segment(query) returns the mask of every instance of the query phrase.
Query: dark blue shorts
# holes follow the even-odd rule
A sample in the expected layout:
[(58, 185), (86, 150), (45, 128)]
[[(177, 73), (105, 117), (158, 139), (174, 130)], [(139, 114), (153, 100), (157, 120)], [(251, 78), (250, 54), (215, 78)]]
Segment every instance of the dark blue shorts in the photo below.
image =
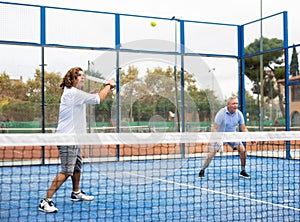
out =
[(234, 150), (236, 150), (239, 145), (240, 145), (244, 146), (242, 142), (232, 142), (216, 143), (217, 142), (213, 143), (209, 146), (217, 150), (220, 150), (223, 146), (223, 145), (227, 144)]

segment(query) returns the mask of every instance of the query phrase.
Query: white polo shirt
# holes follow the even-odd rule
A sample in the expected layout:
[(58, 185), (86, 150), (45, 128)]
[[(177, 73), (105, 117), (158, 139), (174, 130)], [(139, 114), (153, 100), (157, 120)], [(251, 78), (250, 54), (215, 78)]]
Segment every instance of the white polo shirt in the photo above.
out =
[(81, 134), (86, 133), (86, 104), (100, 104), (100, 99), (98, 94), (93, 94), (87, 93), (74, 87), (70, 88), (65, 87), (61, 99), (59, 117), (57, 131), (57, 133), (76, 133)]

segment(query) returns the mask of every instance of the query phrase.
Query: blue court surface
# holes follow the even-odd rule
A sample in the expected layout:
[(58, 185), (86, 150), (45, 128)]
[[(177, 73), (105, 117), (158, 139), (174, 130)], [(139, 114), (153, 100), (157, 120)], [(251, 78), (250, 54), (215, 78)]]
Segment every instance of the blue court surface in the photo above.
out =
[(84, 164), (82, 179), (82, 189), (87, 193), (91, 193), (95, 196), (95, 200), (91, 202), (70, 202), (71, 184), (70, 179), (59, 189), (53, 199), (59, 212), (54, 214), (45, 213), (38, 210), (38, 201), (44, 197), (53, 178), (60, 169), (59, 165), (43, 166), (29, 166), (1, 167), (0, 193), (0, 221), (300, 221), (300, 161), (274, 158), (247, 157), (247, 170), (251, 175), (251, 179), (246, 179), (239, 177), (240, 164), (238, 156), (217, 156), (206, 171), (206, 178), (198, 179), (198, 174), (203, 158), (189, 158), (178, 160), (174, 159), (89, 163)]

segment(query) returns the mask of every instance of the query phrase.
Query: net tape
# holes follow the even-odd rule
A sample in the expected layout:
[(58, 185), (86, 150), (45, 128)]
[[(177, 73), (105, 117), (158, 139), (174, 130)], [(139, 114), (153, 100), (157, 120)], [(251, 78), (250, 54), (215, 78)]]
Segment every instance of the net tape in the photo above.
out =
[(121, 144), (136, 144), (179, 143), (196, 143), (219, 142), (260, 141), (289, 141), (300, 140), (300, 132), (296, 131), (279, 131), (275, 132), (225, 132), (219, 133), (203, 132), (199, 133), (195, 132), (163, 133), (101, 133), (79, 134), (59, 134), (47, 133), (43, 134), (39, 133), (25, 134), (0, 134), (1, 146), (17, 146), (38, 145), (42, 146), (53, 145), (83, 145), (87, 144), (94, 145), (100, 144), (104, 145)]

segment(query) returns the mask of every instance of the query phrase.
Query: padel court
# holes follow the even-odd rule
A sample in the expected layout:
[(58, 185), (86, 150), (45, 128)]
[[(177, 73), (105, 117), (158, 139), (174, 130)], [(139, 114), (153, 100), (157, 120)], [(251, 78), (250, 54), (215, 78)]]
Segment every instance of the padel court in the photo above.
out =
[[(70, 180), (59, 190), (54, 200), (59, 210), (57, 214), (47, 214), (38, 211), (38, 203), (41, 196), (45, 195), (50, 182), (59, 169), (58, 165), (43, 166), (1, 167), (1, 200), (0, 204), (1, 212), (0, 221), (297, 221), (300, 217), (300, 161), (277, 158), (248, 157), (248, 170), (251, 175), (251, 179), (246, 179), (239, 177), (239, 159), (237, 155), (232, 156), (216, 156), (206, 173), (206, 178), (198, 178), (199, 168), (203, 159), (199, 158), (176, 159), (96, 163), (84, 164), (82, 189), (95, 196), (95, 200), (91, 202), (71, 202), (70, 197)], [(169, 166), (163, 177), (155, 171), (155, 165), (162, 167)]]
[[(110, 221), (114, 222), (177, 221), (300, 221), (300, 169), (299, 146), (300, 135), (290, 127), (289, 87), (293, 85), (289, 79), (289, 51), (293, 47), (288, 44), (287, 11), (275, 14), (243, 24), (230, 24), (136, 15), (14, 3), (0, 2), (3, 18), (1, 22), (0, 45), (14, 53), (10, 60), (15, 61), (15, 66), (37, 69), (37, 88), (30, 84), (29, 101), (17, 108), (6, 109), (8, 115), (20, 118), (19, 123), (0, 136), (0, 221)], [(100, 88), (104, 79), (115, 79), (117, 84), (105, 107), (87, 107), (88, 135), (55, 135), (59, 106), (59, 100), (56, 82), (52, 91), (48, 88), (44, 77), (54, 70), (60, 74), (66, 72), (55, 67), (58, 60), (67, 69), (77, 58), (79, 63), (92, 78), (87, 78), (87, 92)], [(240, 160), (237, 153), (226, 150), (216, 156), (205, 172), (205, 178), (199, 178), (198, 174), (206, 153), (206, 145), (198, 147), (192, 144), (211, 142), (208, 137), (213, 117), (226, 100), (222, 92), (224, 80), (234, 77), (238, 80), (231, 83), (236, 86), (241, 111), (255, 132), (244, 140), (240, 138), (242, 134), (230, 134), (226, 141), (265, 141), (264, 148), (256, 147), (248, 155), (246, 169), (252, 178), (248, 179), (240, 177)], [(275, 52), (282, 52), (284, 72), (284, 95), (280, 104), (274, 105), (272, 100), (265, 111), (274, 116), (282, 114), (284, 122), (278, 129), (268, 124), (263, 131), (265, 116), (260, 114), (262, 96), (257, 93), (255, 98), (249, 99), (245, 89), (246, 72), (256, 73), (255, 83), (259, 84), (259, 66), (246, 69), (250, 59), (256, 60), (263, 59)], [(43, 213), (38, 210), (39, 201), (44, 198), (52, 180), (60, 169), (57, 144), (70, 145), (99, 146), (95, 149), (88, 150), (83, 167), (81, 189), (87, 193), (96, 196), (93, 202), (72, 202), (70, 198), (72, 184), (69, 178), (52, 198), (59, 213)], [(264, 48), (249, 54), (245, 53), (246, 46), (259, 38), (280, 38), (279, 47)], [(222, 73), (232, 66), (234, 71), (223, 79), (214, 75), (214, 66), (224, 62)], [(139, 76), (129, 75), (130, 65), (140, 65), (145, 71)], [(35, 127), (24, 127), (25, 120), (20, 117), (36, 123)], [(34, 64), (30, 65), (23, 59), (31, 53)], [(82, 35), (70, 35), (76, 26)], [(263, 27), (264, 36), (260, 35), (261, 23), (268, 24)], [(278, 145), (272, 143), (277, 137), (282, 142)], [(154, 20), (158, 23), (155, 27), (148, 25)], [(274, 24), (279, 26), (275, 29), (269, 28)], [(213, 41), (203, 41), (204, 37)], [(76, 23), (75, 17), (81, 19)]]

